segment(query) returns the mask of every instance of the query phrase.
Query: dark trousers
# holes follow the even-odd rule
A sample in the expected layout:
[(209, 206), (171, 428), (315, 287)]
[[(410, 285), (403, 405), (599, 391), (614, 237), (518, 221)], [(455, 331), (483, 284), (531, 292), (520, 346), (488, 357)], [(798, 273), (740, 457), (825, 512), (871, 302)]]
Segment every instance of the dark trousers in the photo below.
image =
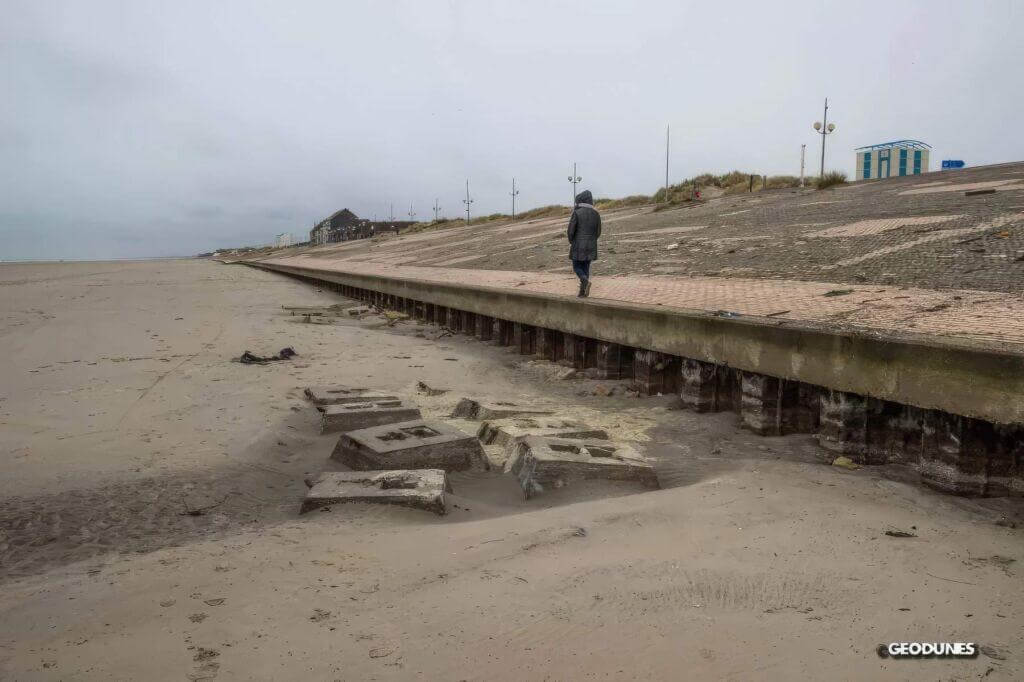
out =
[(572, 260), (572, 266), (575, 273), (581, 281), (588, 280), (590, 276), (590, 270), (591, 260)]

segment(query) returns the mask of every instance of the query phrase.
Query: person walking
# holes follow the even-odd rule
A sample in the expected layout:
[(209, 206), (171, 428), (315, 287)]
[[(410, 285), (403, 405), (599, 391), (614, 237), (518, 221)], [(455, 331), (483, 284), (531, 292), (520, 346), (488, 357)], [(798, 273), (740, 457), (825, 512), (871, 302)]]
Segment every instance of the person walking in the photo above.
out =
[(592, 193), (588, 190), (584, 190), (575, 197), (575, 205), (569, 221), (568, 230), (568, 238), (570, 245), (570, 257), (573, 269), (580, 281), (578, 297), (588, 297), (591, 288), (590, 269), (591, 262), (598, 259), (597, 242), (601, 234), (601, 216), (592, 204)]

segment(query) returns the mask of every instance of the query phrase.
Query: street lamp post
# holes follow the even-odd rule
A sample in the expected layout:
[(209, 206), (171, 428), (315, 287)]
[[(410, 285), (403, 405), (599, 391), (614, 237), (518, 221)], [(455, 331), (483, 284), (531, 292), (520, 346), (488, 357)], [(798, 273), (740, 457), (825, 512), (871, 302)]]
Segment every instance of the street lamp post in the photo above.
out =
[(835, 130), (835, 125), (827, 122), (828, 101), (826, 97), (825, 102), (823, 121), (814, 123), (813, 127), (822, 137), (821, 166), (819, 178), (824, 176), (825, 150), (825, 140), (826, 136)]
[(516, 219), (515, 218), (515, 210), (516, 198), (519, 192), (516, 188), (516, 182), (513, 176), (512, 183), (512, 190), (510, 194), (512, 198), (512, 220)]
[(800, 187), (804, 187), (804, 180), (805, 158), (806, 144), (801, 144), (801, 150), (800, 173)]
[(575, 205), (576, 190), (576, 186), (582, 179), (577, 173), (577, 165), (574, 161), (572, 175), (567, 178), (572, 184), (573, 188), (572, 193), (572, 199), (570, 203), (570, 207)]
[(466, 224), (468, 225), (470, 218), (470, 206), (473, 202), (473, 200), (470, 196), (469, 189), (469, 182), (467, 178), (466, 183), (466, 199), (462, 200), (465, 205), (466, 217)]

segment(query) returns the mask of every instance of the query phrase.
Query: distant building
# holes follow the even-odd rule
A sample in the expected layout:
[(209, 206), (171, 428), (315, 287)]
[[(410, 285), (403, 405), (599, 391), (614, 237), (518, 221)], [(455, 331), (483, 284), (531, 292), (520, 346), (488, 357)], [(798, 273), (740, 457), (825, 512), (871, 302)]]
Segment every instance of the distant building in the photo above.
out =
[(856, 149), (856, 180), (887, 178), (895, 176), (915, 175), (928, 172), (930, 145), (916, 140), (897, 140), (863, 147)]
[(293, 245), (293, 238), (291, 233), (280, 233), (275, 236), (275, 247), (287, 247)]
[(343, 209), (336, 212), (329, 217), (319, 222), (311, 229), (309, 243), (313, 245), (320, 245), (357, 239), (369, 238), (381, 233), (395, 232), (416, 223), (412, 221), (384, 221), (372, 222), (365, 219), (361, 219), (348, 209)]
[(349, 209), (345, 208), (337, 211), (327, 218), (316, 224), (310, 233), (310, 241), (314, 244), (323, 244), (344, 241), (351, 238), (356, 228), (364, 222)]

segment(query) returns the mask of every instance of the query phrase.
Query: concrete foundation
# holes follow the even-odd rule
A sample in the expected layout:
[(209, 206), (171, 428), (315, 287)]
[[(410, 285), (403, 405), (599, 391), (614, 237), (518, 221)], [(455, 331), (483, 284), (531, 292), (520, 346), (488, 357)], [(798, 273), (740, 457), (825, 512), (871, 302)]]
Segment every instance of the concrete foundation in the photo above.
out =
[(321, 434), (327, 433), (351, 431), (381, 425), (416, 420), (422, 417), (419, 408), (412, 404), (401, 400), (376, 400), (378, 401), (330, 405), (321, 407)]
[(462, 398), (452, 413), (451, 418), (475, 420), (493, 420), (518, 416), (539, 415), (552, 415), (553, 411), (536, 409), (529, 406), (507, 402), (487, 401), (470, 398)]
[(304, 513), (334, 504), (358, 502), (404, 506), (433, 512), (442, 515), (446, 513), (444, 493), (452, 491), (444, 470), (436, 469), (415, 470), (365, 471), (359, 472), (329, 472), (321, 475), (309, 490), (300, 510)]
[(630, 446), (604, 441), (589, 441), (528, 436), (517, 443), (515, 453), (508, 462), (505, 468), (516, 476), (527, 498), (531, 497), (544, 491), (563, 487), (574, 480), (591, 479), (637, 481), (650, 488), (659, 488), (657, 476), (648, 462)]
[(384, 395), (379, 393), (374, 389), (343, 386), (319, 386), (307, 387), (304, 391), (305, 397), (314, 404), (319, 406), (379, 400), (398, 400), (395, 396)]
[(390, 469), (414, 469), (437, 468), (447, 471), (465, 470), (483, 461), (483, 451), (480, 443), (476, 438), (442, 422), (417, 420), (379, 426), (343, 433), (330, 457), (355, 470)]
[(608, 433), (602, 429), (595, 428), (582, 422), (554, 417), (521, 417), (486, 421), (482, 423), (476, 435), (482, 444), (501, 446), (506, 457), (511, 457), (514, 453), (516, 443), (527, 436), (536, 436), (599, 440), (608, 440)]

